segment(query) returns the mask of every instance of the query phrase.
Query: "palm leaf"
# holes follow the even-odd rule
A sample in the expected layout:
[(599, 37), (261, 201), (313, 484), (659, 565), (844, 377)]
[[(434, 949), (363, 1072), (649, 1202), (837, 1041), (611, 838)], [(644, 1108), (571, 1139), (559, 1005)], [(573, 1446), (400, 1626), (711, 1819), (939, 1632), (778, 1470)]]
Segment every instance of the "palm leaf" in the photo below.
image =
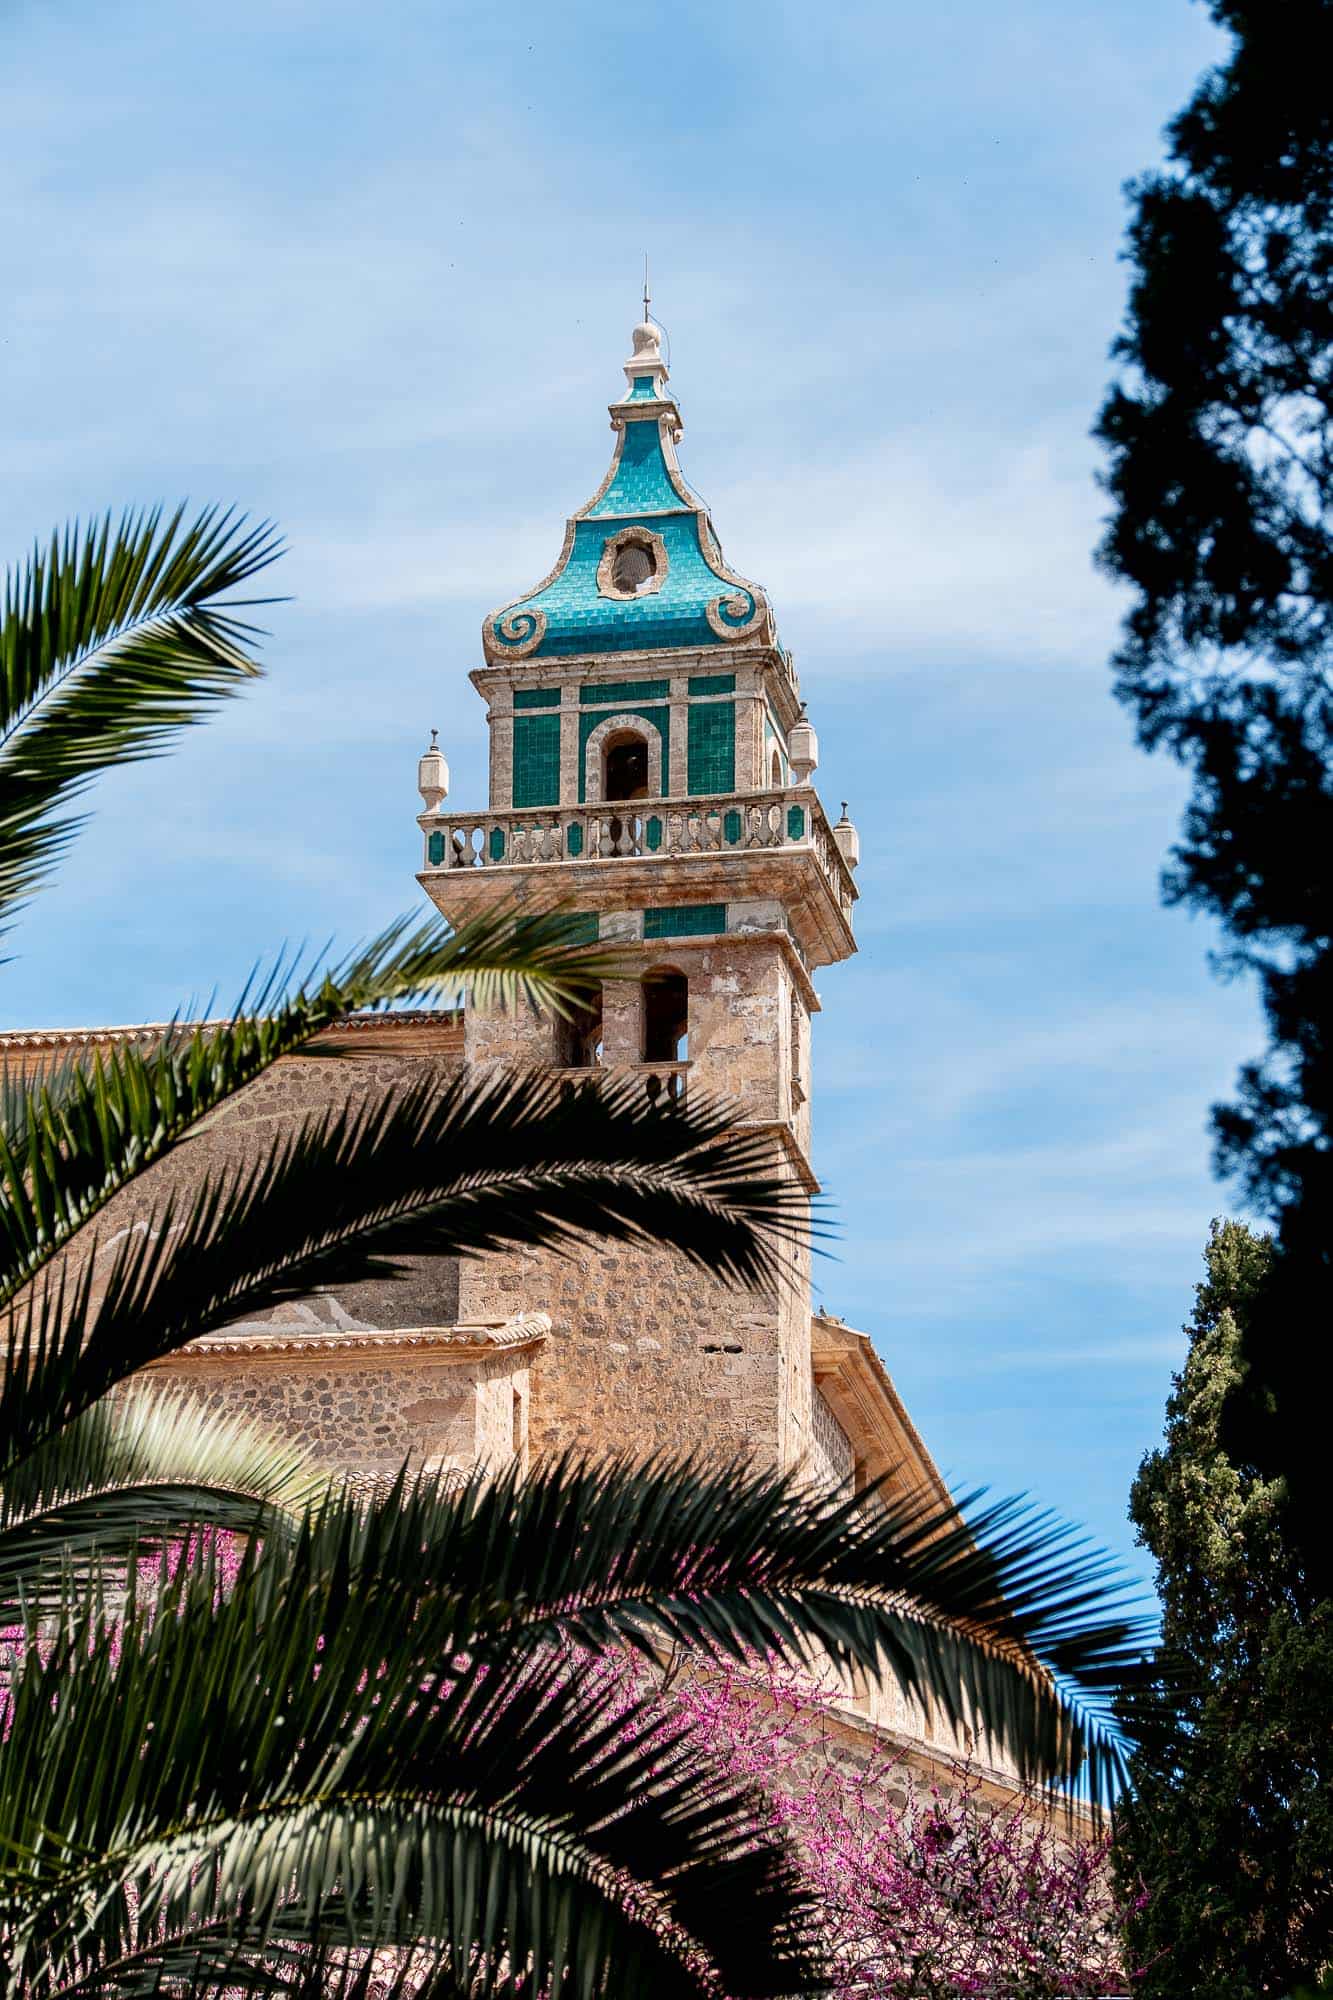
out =
[(1034, 1774), (1068, 1777), (1082, 1757), (1100, 1783), (1115, 1759), (1060, 1681), (1093, 1698), (1140, 1641), (1108, 1587), (1105, 1566), (1012, 1505), (971, 1516), (865, 1496), (814, 1498), (792, 1476), (674, 1464), (634, 1469), (563, 1463), (523, 1481), (471, 1479), (460, 1493), (423, 1479), (373, 1499), (331, 1491), (289, 1540), (269, 1540), (219, 1605), (209, 1562), (167, 1585), (155, 1620), (133, 1607), (119, 1662), (88, 1646), (87, 1623), (48, 1655), (28, 1654), (0, 1776), (0, 1901), (16, 1913), (21, 1968), (52, 1963), (84, 1979), (146, 1946), (143, 1925), (172, 1957), (231, 1948), (262, 1977), (273, 1937), (300, 1936), (351, 1949), (422, 1940), (444, 1953), (443, 1992), (464, 1964), (480, 1993), (504, 1958), (570, 1968), (571, 1992), (602, 1993), (612, 1975), (629, 1990), (794, 1992), (806, 1984), (809, 1915), (745, 1793), (729, 1790), (643, 1708), (611, 1713), (607, 1691), (567, 1666), (566, 1644), (687, 1645), (701, 1657), (825, 1656), (892, 1673), (911, 1694), (939, 1699), (951, 1719), (978, 1721)]
[[(1115, 1564), (1072, 1531), (1019, 1501), (942, 1505), (883, 1492), (814, 1494), (800, 1475), (670, 1459), (639, 1465), (565, 1457), (522, 1475), (477, 1475), (445, 1495), (428, 1479), (358, 1513), (349, 1560), (382, 1591), (404, 1590), (413, 1618), (435, 1645), (492, 1656), (573, 1641), (597, 1649), (624, 1643), (652, 1654), (673, 1643), (698, 1656), (743, 1663), (783, 1657), (892, 1677), (905, 1694), (1002, 1747), (1029, 1781), (1076, 1783), (1096, 1802), (1111, 1798), (1123, 1779), (1124, 1749), (1112, 1715), (1113, 1700), (1142, 1658), (1147, 1629)], [(334, 1502), (334, 1539), (344, 1532), (343, 1503)]]
[(50, 2000), (220, 2000), (248, 2000), (248, 1996), (263, 1996), (263, 2000), (468, 2000), (468, 1982), (456, 1978), (438, 1948), (356, 1949), (343, 1942), (340, 1927), (337, 1941), (310, 1938), (306, 1926), (283, 1912), (262, 1948), (237, 1939), (225, 1921), (197, 1923), (169, 1933), (160, 1926), (143, 1932), (119, 1955), (68, 1969), (50, 1991)]
[(93, 1561), (128, 1561), (200, 1528), (274, 1532), (283, 1516), (310, 1504), (325, 1491), (329, 1479), (298, 1446), (240, 1415), (209, 1412), (190, 1396), (172, 1387), (137, 1388), (89, 1409), (11, 1470), (0, 1485), (0, 1627), (41, 1614), (64, 1600), (72, 1571)]
[(176, 1953), (194, 1930), (221, 1925), (256, 1957), (281, 1927), (358, 1948), (422, 1940), (441, 1948), (479, 1996), (508, 1983), (507, 1966), (527, 1967), (536, 1989), (585, 1997), (605, 1993), (613, 1973), (633, 1991), (788, 1993), (808, 1987), (813, 1913), (753, 1796), (722, 1781), (689, 1743), (665, 1734), (656, 1713), (613, 1705), (607, 1690), (588, 1690), (558, 1657), (502, 1665), (454, 1658), (424, 1678), (417, 1649), (402, 1642), (400, 1604), (347, 1588), (348, 1574), (317, 1534), (249, 1564), (220, 1603), (208, 1565), (169, 1586), (154, 1618), (130, 1609), (117, 1655), (90, 1644), (87, 1623), (42, 1655), (33, 1647), (15, 1684), (10, 1749), (0, 1764), (0, 1902), (11, 1910), (11, 1963), (26, 1995), (46, 1996), (139, 1948), (145, 1927)]
[(126, 1045), (96, 1052), (88, 1063), (61, 1062), (34, 1081), (5, 1077), (0, 1120), (0, 1308), (121, 1189), (239, 1090), (349, 1014), (409, 1000), (424, 1004), (455, 998), (465, 982), (481, 1004), (510, 1006), (529, 1005), (560, 1014), (577, 1006), (602, 979), (624, 969), (606, 949), (578, 944), (578, 926), (562, 911), (529, 915), (501, 910), (454, 929), (437, 919), (415, 926), (401, 919), (342, 963), (298, 978), (280, 963), (266, 979), (254, 982), (229, 1022), (177, 1023), (147, 1051)]
[(166, 518), (159, 509), (69, 529), (7, 578), (0, 622), (0, 914), (10, 911), (43, 880), (79, 824), (57, 811), (101, 770), (157, 754), (178, 730), (201, 719), (259, 671), (249, 652), (256, 629), (237, 614), (247, 606), (230, 595), (273, 561), (281, 550), (271, 525), (249, 526), (235, 515), (209, 507), (187, 522), (183, 506)]
[(572, 1088), (541, 1072), (464, 1073), (387, 1095), (362, 1110), (329, 1112), (274, 1141), (252, 1167), (205, 1174), (196, 1192), (167, 1200), (146, 1228), (126, 1233), (95, 1283), (92, 1254), (15, 1307), (10, 1366), (0, 1388), (0, 1473), (136, 1370), (209, 1332), (306, 1294), (312, 1285), (395, 1275), (407, 1252), (470, 1255), (514, 1244), (560, 1248), (593, 1233), (618, 1241), (669, 1245), (717, 1277), (746, 1285), (781, 1284), (780, 1238), (802, 1239), (808, 1231), (808, 1202), (798, 1185), (775, 1171), (767, 1139), (733, 1126), (731, 1107), (697, 1096), (656, 1109), (631, 1082)]

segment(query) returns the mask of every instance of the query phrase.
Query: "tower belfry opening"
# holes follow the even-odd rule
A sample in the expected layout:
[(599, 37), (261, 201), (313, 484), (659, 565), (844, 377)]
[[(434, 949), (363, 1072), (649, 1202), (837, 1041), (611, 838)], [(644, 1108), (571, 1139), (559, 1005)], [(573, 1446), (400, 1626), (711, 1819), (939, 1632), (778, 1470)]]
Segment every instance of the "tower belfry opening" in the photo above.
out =
[(689, 1018), (689, 997), (688, 978), (673, 968), (652, 968), (646, 977), (643, 992), (643, 1060), (648, 1063), (675, 1063), (688, 1061)]
[(643, 736), (628, 731), (608, 739), (604, 749), (603, 797), (609, 802), (638, 800), (648, 797), (648, 744)]

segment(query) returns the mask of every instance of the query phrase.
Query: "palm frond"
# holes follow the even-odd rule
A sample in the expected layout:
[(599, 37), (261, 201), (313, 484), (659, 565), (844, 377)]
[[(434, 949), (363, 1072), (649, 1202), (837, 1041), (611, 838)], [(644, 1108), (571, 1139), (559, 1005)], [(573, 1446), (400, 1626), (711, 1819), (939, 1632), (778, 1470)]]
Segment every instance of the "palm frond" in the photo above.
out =
[(167, 517), (158, 509), (68, 528), (6, 580), (0, 623), (0, 916), (39, 885), (79, 824), (57, 813), (63, 802), (80, 792), (99, 771), (157, 754), (179, 729), (200, 720), (259, 671), (250, 653), (257, 631), (240, 613), (252, 603), (231, 596), (281, 553), (274, 529), (210, 507), (188, 521), (183, 506)]
[(327, 1489), (328, 1477), (300, 1447), (240, 1415), (208, 1411), (186, 1393), (170, 1386), (134, 1387), (115, 1399), (98, 1402), (11, 1470), (0, 1485), (0, 1627), (41, 1614), (63, 1601), (72, 1575), (91, 1562), (126, 1562), (197, 1529), (276, 1532), (282, 1519), (315, 1502)]
[(225, 1921), (217, 1920), (168, 1931), (160, 1926), (142, 1932), (120, 1954), (102, 1959), (95, 1955), (67, 1970), (50, 1992), (50, 2000), (221, 2000), (251, 2000), (252, 1995), (267, 2000), (468, 2000), (468, 1982), (454, 1975), (439, 1947), (354, 1948), (342, 1941), (345, 1926), (336, 1926), (337, 1940), (310, 1937), (306, 1926), (283, 1911), (262, 1947), (236, 1938)]
[(282, 1057), (303, 1048), (346, 1015), (412, 1000), (424, 1005), (456, 997), (464, 982), (491, 1005), (530, 1005), (562, 1015), (578, 1005), (602, 979), (623, 968), (605, 948), (580, 944), (577, 924), (561, 911), (530, 915), (502, 909), (454, 929), (438, 919), (417, 925), (401, 919), (341, 963), (305, 973), (279, 962), (267, 977), (253, 981), (229, 1022), (176, 1024), (148, 1050), (127, 1045), (96, 1052), (87, 1063), (62, 1062), (30, 1082), (6, 1077), (0, 1124), (0, 1308), (125, 1185), (173, 1147), (203, 1119)]
[(164, 1483), (230, 1487), (292, 1513), (323, 1497), (329, 1478), (300, 1445), (240, 1413), (209, 1410), (176, 1384), (133, 1385), (114, 1399), (101, 1402), (62, 1430), (44, 1450), (27, 1458), (20, 1470), (9, 1475), (0, 1494), (0, 1526), (59, 1500), (122, 1483)]
[(1034, 1776), (1106, 1779), (1116, 1755), (1084, 1708), (1141, 1643), (1107, 1581), (1106, 1566), (1014, 1504), (965, 1514), (867, 1495), (817, 1498), (791, 1476), (674, 1464), (634, 1468), (564, 1462), (523, 1481), (474, 1478), (460, 1492), (423, 1479), (373, 1499), (332, 1490), (288, 1539), (268, 1540), (220, 1602), (207, 1553), (197, 1575), (171, 1577), (152, 1615), (133, 1605), (118, 1660), (88, 1642), (90, 1613), (45, 1655), (33, 1647), (17, 1679), (9, 1745), (0, 1766), (0, 1901), (21, 1915), (17, 1964), (57, 1967), (100, 1991), (94, 1976), (159, 1940), (165, 1953), (230, 1949), (266, 1979), (275, 1938), (306, 1937), (341, 1951), (420, 1941), (442, 1953), (441, 1992), (486, 1991), (497, 1967), (532, 1959), (572, 1993), (602, 1994), (612, 1974), (631, 1990), (796, 1992), (810, 1973), (810, 1915), (746, 1793), (727, 1788), (648, 1706), (613, 1705), (608, 1687), (571, 1668), (566, 1642), (653, 1650), (675, 1640), (703, 1658), (830, 1657), (894, 1675), (908, 1692), (991, 1734)]
[(195, 1193), (169, 1199), (145, 1227), (126, 1233), (94, 1280), (94, 1258), (44, 1284), (14, 1309), (9, 1369), (0, 1385), (0, 1473), (137, 1369), (222, 1326), (306, 1294), (312, 1285), (396, 1275), (405, 1254), (472, 1255), (517, 1243), (559, 1249), (592, 1233), (612, 1240), (669, 1245), (718, 1278), (749, 1286), (781, 1284), (780, 1238), (802, 1240), (808, 1232), (808, 1203), (799, 1185), (775, 1171), (767, 1139), (732, 1125), (732, 1107), (697, 1096), (656, 1109), (629, 1083), (568, 1087), (544, 1072), (464, 1073), (387, 1095), (362, 1110), (325, 1113), (275, 1141), (251, 1168), (207, 1173)]
[(754, 1796), (720, 1778), (689, 1742), (665, 1732), (655, 1711), (624, 1707), (579, 1680), (560, 1657), (500, 1664), (456, 1658), (424, 1675), (416, 1647), (402, 1644), (400, 1605), (356, 1589), (316, 1534), (250, 1562), (220, 1600), (207, 1564), (171, 1584), (153, 1616), (131, 1607), (117, 1654), (91, 1643), (86, 1623), (43, 1653), (32, 1646), (14, 1685), (9, 1751), (0, 1763), (0, 1900), (11, 1912), (11, 1964), (37, 2000), (124, 1958), (156, 1930), (173, 1949), (204, 1925), (259, 1954), (284, 1928), (355, 1949), (420, 1941), (441, 1948), (477, 1996), (498, 1990), (522, 1967), (537, 1990), (589, 1999), (606, 1993), (613, 1973), (629, 1990), (738, 1995), (806, 1990), (812, 1979), (813, 1910)]
[(673, 1643), (698, 1656), (748, 1664), (778, 1657), (890, 1676), (907, 1695), (1004, 1749), (1030, 1781), (1078, 1784), (1094, 1801), (1111, 1797), (1123, 1777), (1124, 1750), (1111, 1713), (1112, 1698), (1141, 1659), (1147, 1628), (1116, 1565), (1069, 1529), (1019, 1502), (943, 1505), (876, 1492), (819, 1495), (794, 1474), (674, 1460), (637, 1464), (566, 1457), (521, 1476), (474, 1477), (447, 1492), (425, 1479), (366, 1506), (334, 1499), (320, 1517), (330, 1554), (389, 1597), (403, 1591), (403, 1617), (431, 1648), (502, 1657), (573, 1641), (598, 1649), (622, 1643), (653, 1655)]

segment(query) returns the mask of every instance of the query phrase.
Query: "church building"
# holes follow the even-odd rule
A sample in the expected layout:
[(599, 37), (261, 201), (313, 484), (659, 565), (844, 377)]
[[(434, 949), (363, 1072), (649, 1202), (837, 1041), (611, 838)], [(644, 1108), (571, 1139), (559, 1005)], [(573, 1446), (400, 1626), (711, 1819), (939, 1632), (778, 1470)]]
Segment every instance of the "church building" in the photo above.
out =
[[(421, 889), (453, 921), (500, 909), (572, 908), (635, 976), (605, 981), (599, 1000), (572, 1022), (477, 1007), (351, 1019), (323, 1039), (344, 1060), (292, 1056), (241, 1094), (189, 1149), (196, 1163), (244, 1158), (259, 1134), (386, 1084), (514, 1062), (624, 1077), (655, 1101), (697, 1091), (728, 1098), (800, 1188), (814, 1195), (812, 1027), (819, 1010), (816, 981), (853, 957), (858, 839), (845, 810), (831, 822), (814, 787), (818, 742), (765, 590), (727, 566), (706, 507), (685, 482), (676, 453), (683, 429), (653, 322), (634, 328), (623, 393), (609, 406), (614, 449), (603, 483), (570, 520), (550, 574), (486, 618), (472, 686), (487, 706), (490, 798), (472, 810), (452, 807), (445, 758), (434, 744), (420, 759)], [(517, 1249), (469, 1260), (416, 1256), (405, 1279), (332, 1288), (196, 1343), (161, 1370), (216, 1407), (240, 1408), (302, 1440), (325, 1462), (369, 1475), (395, 1470), (405, 1457), (438, 1467), (503, 1466), (555, 1449), (745, 1453), (824, 1482), (877, 1479), (944, 1497), (940, 1478), (868, 1336), (811, 1307), (809, 1251), (790, 1245), (783, 1280), (768, 1293), (739, 1292), (660, 1248), (586, 1243), (563, 1256)], [(160, 1033), (147, 1028), (0, 1035), (0, 1056), (13, 1063)], [(863, 1716), (920, 1740), (933, 1732), (889, 1687), (857, 1695)], [(115, 1211), (100, 1254), (148, 1215), (163, 1186), (157, 1169)]]

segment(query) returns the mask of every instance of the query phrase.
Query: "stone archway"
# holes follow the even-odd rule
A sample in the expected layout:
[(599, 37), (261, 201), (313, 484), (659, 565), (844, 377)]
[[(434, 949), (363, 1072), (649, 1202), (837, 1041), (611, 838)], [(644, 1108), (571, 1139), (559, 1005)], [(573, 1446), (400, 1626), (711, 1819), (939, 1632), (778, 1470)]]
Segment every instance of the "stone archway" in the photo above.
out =
[(604, 790), (603, 779), (606, 748), (609, 740), (619, 736), (634, 735), (644, 740), (647, 748), (647, 796), (654, 799), (663, 796), (662, 785), (663, 744), (659, 728), (645, 716), (633, 713), (620, 713), (609, 716), (590, 732), (584, 748), (584, 783), (586, 804), (603, 804)]

